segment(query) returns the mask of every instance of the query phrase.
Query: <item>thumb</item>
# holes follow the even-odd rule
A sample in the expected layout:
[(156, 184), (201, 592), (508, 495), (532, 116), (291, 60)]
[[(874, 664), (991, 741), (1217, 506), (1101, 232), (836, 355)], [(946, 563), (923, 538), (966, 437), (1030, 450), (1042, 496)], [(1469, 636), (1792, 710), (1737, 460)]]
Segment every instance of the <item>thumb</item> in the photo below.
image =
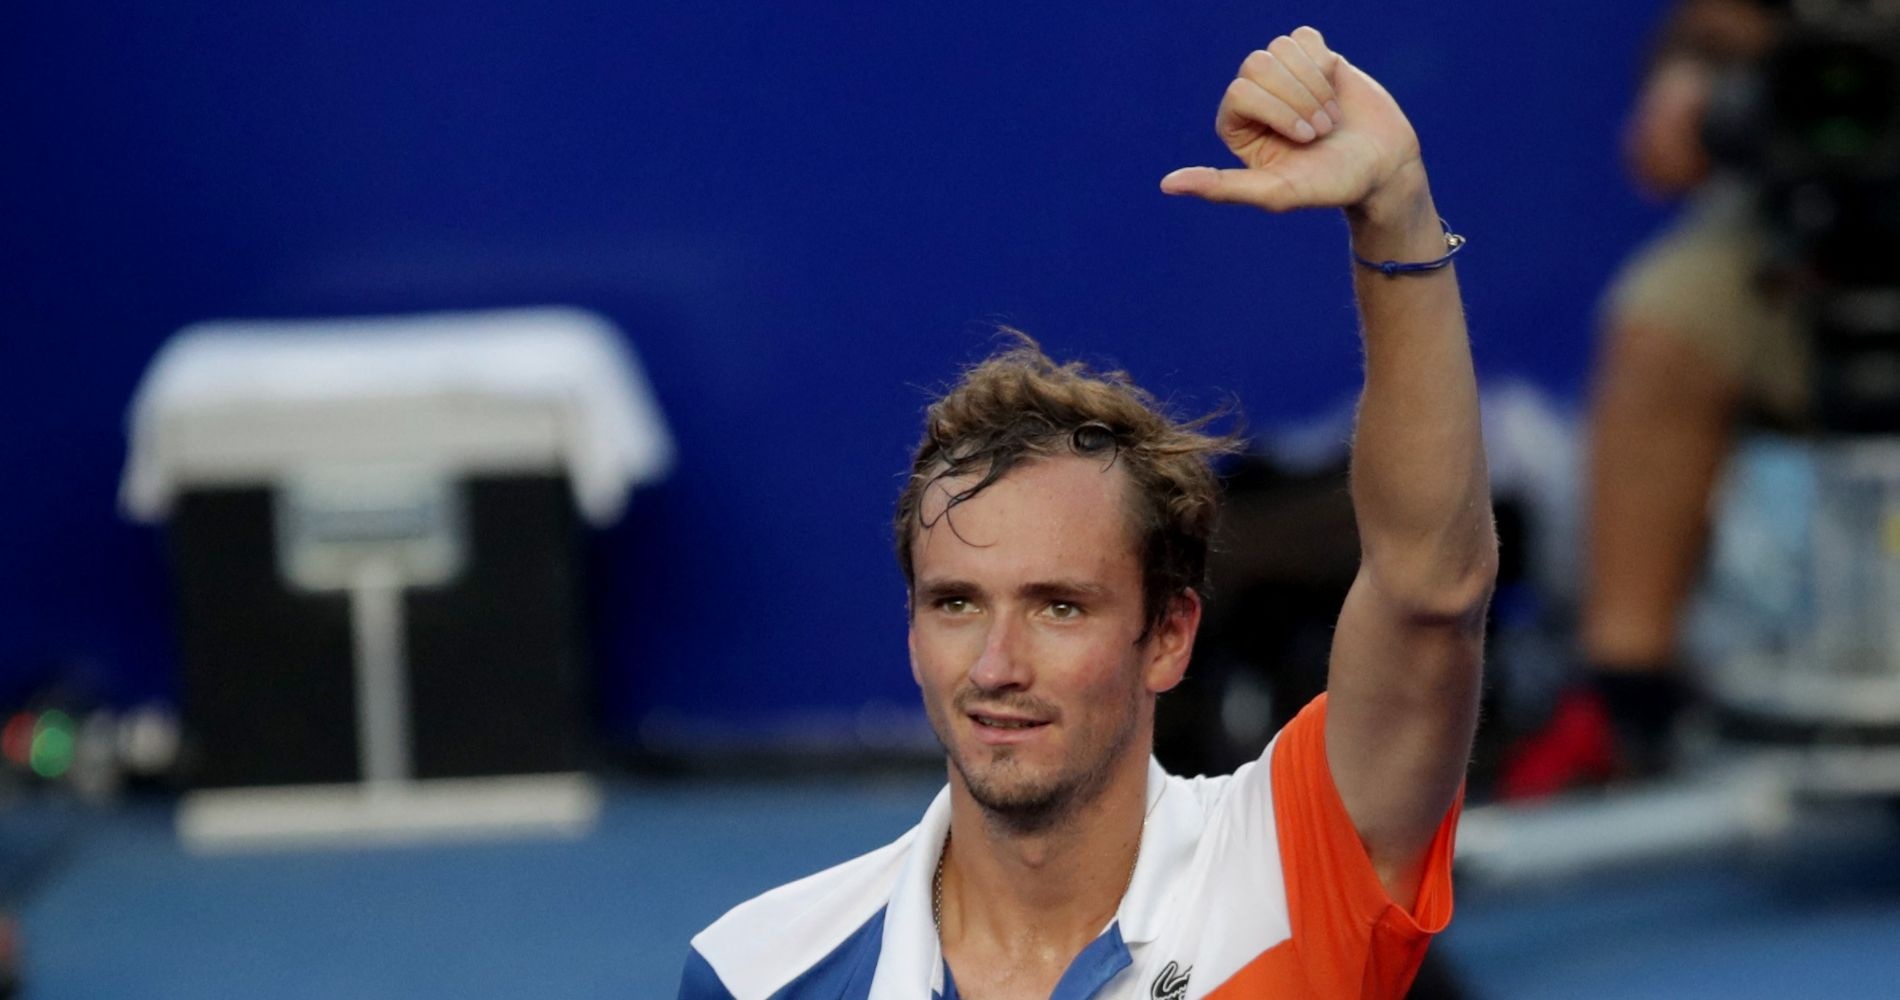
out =
[(1276, 173), (1259, 169), (1219, 169), (1208, 167), (1189, 167), (1172, 171), (1161, 180), (1161, 190), (1168, 195), (1189, 195), (1213, 202), (1247, 204), (1271, 211), (1285, 211), (1298, 206), (1297, 200), (1286, 181)]

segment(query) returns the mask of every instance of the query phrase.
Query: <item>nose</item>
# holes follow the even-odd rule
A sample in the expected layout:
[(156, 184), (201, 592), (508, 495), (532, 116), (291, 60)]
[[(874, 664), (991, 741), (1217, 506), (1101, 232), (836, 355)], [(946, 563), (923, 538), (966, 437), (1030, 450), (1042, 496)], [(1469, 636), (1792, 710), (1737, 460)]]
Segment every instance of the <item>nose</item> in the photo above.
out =
[(1023, 645), (1023, 625), (1007, 615), (996, 615), (987, 631), (982, 650), (970, 669), (969, 676), (972, 684), (985, 691), (1028, 688), (1032, 674)]

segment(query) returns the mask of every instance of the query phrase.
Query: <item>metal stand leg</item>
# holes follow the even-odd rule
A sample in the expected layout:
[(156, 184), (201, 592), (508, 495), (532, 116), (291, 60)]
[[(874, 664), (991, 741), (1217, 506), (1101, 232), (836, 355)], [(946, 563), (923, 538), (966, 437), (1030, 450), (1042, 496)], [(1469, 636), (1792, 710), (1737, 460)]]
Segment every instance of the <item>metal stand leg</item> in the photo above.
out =
[(352, 625), (354, 634), (359, 766), (368, 792), (373, 795), (396, 791), (413, 777), (409, 725), (408, 691), (403, 634), (403, 589), (393, 568), (384, 563), (368, 563), (361, 567), (350, 591)]

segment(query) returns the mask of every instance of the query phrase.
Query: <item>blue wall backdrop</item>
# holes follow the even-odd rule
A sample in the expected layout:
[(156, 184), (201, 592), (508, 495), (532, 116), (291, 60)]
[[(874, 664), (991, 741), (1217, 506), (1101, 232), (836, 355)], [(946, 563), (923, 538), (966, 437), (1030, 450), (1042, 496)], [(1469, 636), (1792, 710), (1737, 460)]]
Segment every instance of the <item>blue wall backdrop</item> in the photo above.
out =
[(173, 688), (173, 640), (160, 535), (116, 514), (125, 407), (140, 373), (167, 334), (196, 319), (565, 303), (598, 309), (622, 325), (645, 362), (680, 443), (676, 475), (635, 500), (625, 524), (597, 538), (602, 714), (611, 734), (715, 724), (741, 734), (880, 705), (915, 704), (903, 651), (901, 583), (888, 552), (887, 515), (928, 387), (988, 350), (992, 322), (1026, 327), (1056, 352), (1115, 362), (1190, 410), (1237, 395), (1259, 426), (1333, 406), (1355, 386), (1356, 354), (1340, 222), (1326, 215), (1284, 218), (1163, 198), (1155, 183), (1174, 166), (1224, 162), (1209, 125), (1220, 91), (1247, 50), (1308, 19), (1398, 95), (1421, 132), (1441, 209), (1473, 242), (1461, 270), (1484, 375), (1521, 375), (1573, 396), (1585, 378), (1593, 298), (1623, 252), (1659, 220), (1622, 182), (1614, 142), (1656, 2), (1537, 7), (1503, 1), (1279, 3), (498, 3), (193, 4), (6, 5), (0, 35), (0, 681), (59, 664), (86, 664), (119, 700), (164, 696)]

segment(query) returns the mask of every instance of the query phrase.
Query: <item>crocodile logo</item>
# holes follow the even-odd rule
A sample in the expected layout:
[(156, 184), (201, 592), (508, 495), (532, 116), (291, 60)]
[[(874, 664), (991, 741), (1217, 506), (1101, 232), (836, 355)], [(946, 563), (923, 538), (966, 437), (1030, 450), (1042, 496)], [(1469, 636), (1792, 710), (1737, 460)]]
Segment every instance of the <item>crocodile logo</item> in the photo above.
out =
[(1185, 1000), (1192, 966), (1182, 969), (1176, 961), (1170, 961), (1158, 974), (1151, 987), (1150, 994), (1151, 1000)]

